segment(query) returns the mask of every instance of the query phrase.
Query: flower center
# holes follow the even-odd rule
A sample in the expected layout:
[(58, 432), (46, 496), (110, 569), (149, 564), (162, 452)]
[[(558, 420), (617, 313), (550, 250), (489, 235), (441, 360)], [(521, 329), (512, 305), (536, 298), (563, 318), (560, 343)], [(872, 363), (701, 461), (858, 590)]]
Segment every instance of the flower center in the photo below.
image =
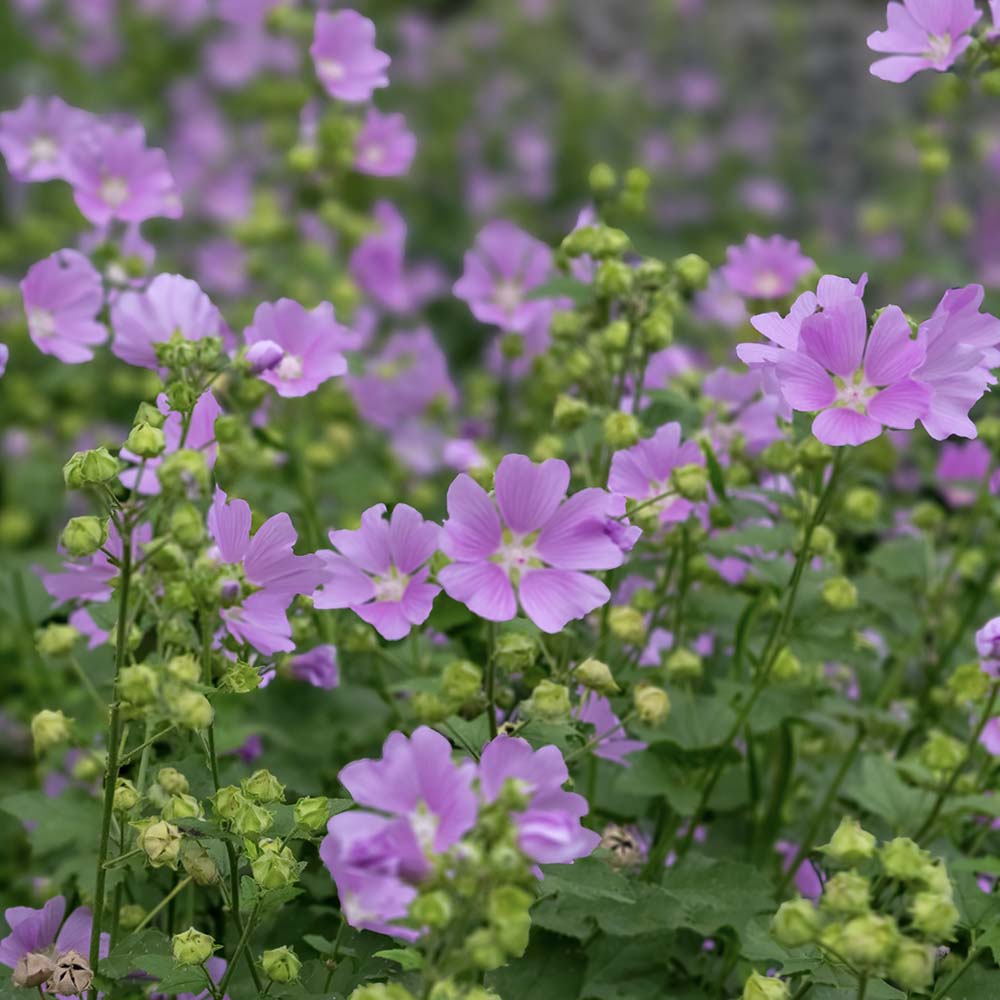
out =
[(43, 134), (35, 137), (32, 141), (29, 148), (29, 157), (35, 163), (47, 163), (55, 160), (58, 154), (58, 148), (56, 144), (49, 136)]
[(781, 276), (773, 271), (765, 271), (756, 276), (754, 284), (757, 295), (764, 298), (776, 297), (780, 294), (783, 284)]
[(409, 816), (411, 827), (418, 842), (424, 851), (432, 850), (439, 822), (438, 817), (421, 801)]
[(51, 337), (56, 334), (56, 326), (54, 317), (51, 311), (39, 308), (33, 308), (28, 310), (28, 321), (30, 329), (35, 336), (43, 339)]
[(494, 292), (494, 302), (507, 313), (512, 313), (521, 305), (523, 292), (519, 282), (511, 279), (504, 279), (497, 282)]
[(302, 358), (293, 355), (286, 354), (275, 368), (278, 377), (284, 380), (296, 380), (302, 377), (303, 371)]
[(374, 580), (375, 590), (375, 600), (381, 602), (391, 602), (398, 603), (403, 599), (409, 580), (407, 576), (398, 574), (394, 566), (389, 576), (378, 578)]
[(942, 35), (931, 35), (928, 39), (928, 47), (925, 54), (926, 58), (933, 62), (937, 62), (946, 59), (950, 56), (952, 48), (952, 40), (949, 32)]
[(321, 59), (319, 63), (320, 74), (330, 80), (335, 81), (343, 79), (346, 74), (344, 66), (338, 61), (331, 59)]
[(859, 369), (848, 382), (838, 376), (833, 379), (838, 392), (833, 406), (852, 409), (860, 413), (865, 413), (868, 401), (877, 393), (878, 389), (867, 384), (864, 378), (863, 370)]
[(127, 181), (123, 177), (109, 176), (102, 181), (100, 188), (101, 199), (109, 205), (116, 208), (122, 205), (130, 195)]

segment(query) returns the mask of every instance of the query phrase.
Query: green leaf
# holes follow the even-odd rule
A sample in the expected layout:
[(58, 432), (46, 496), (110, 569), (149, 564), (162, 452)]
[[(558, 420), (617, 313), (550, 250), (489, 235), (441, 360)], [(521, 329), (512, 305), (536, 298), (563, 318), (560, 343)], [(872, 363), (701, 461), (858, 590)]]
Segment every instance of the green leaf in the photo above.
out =
[[(171, 944), (170, 939), (160, 930), (148, 928), (136, 934), (132, 934), (120, 941), (111, 951), (107, 958), (102, 959), (99, 967), (101, 975), (112, 980), (122, 979), (138, 970), (155, 975), (165, 974), (162, 962), (166, 961), (168, 967), (172, 967)], [(160, 960), (152, 963), (160, 968), (150, 968), (150, 960)]]
[(23, 822), (33, 824), (34, 828), (30, 838), (34, 853), (42, 854), (69, 846), (80, 847), (80, 830), (99, 830), (101, 818), (101, 802), (79, 790), (71, 789), (56, 798), (52, 798), (39, 791), (20, 792), (7, 796), (0, 801), (1, 808)]
[(724, 503), (727, 499), (724, 473), (709, 440), (703, 439), (700, 443), (706, 459), (710, 482), (718, 498)]
[(662, 935), (649, 934), (629, 940), (613, 937), (601, 938), (588, 946), (587, 972), (582, 991), (583, 996), (600, 1000), (661, 1000), (664, 996), (664, 986), (670, 966), (671, 954), (665, 949)]
[(414, 971), (422, 968), (424, 963), (423, 956), (419, 951), (413, 948), (396, 948), (374, 952), (375, 956), (396, 962), (406, 971)]
[(576, 941), (533, 928), (528, 949), (523, 956), (487, 977), (487, 984), (503, 997), (519, 1000), (577, 1000), (580, 994), (587, 962), (587, 955)]
[(843, 794), (871, 813), (885, 820), (893, 830), (903, 832), (917, 828), (931, 806), (932, 797), (930, 793), (905, 784), (899, 775), (896, 765), (886, 757), (868, 756), (862, 763), (860, 780), (850, 785), (845, 785)]
[(773, 885), (759, 867), (735, 862), (719, 862), (693, 855), (688, 859), (683, 867), (668, 871), (663, 880), (663, 888), (683, 906), (682, 925), (690, 928), (705, 936), (710, 936), (725, 928), (730, 928), (741, 938), (750, 922), (763, 914), (770, 914), (774, 908)]

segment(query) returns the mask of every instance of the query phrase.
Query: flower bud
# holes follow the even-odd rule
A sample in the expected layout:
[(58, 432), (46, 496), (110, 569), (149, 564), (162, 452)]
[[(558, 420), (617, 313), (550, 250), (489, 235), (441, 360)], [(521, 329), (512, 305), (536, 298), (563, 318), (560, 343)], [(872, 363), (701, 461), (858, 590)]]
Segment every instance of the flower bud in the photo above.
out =
[(445, 701), (433, 692), (415, 692), (411, 702), (411, 706), (416, 717), (421, 723), (432, 724), (443, 721), (453, 714), (454, 704)]
[(220, 818), (226, 820), (233, 820), (246, 803), (246, 798), (237, 786), (230, 785), (218, 788), (212, 799), (214, 812)]
[(589, 412), (589, 406), (584, 400), (565, 394), (560, 394), (556, 400), (553, 412), (553, 422), (557, 431), (568, 432), (578, 429), (585, 421)]
[(988, 695), (992, 680), (977, 660), (958, 666), (948, 680), (947, 685), (955, 701), (959, 703), (978, 702)]
[(257, 836), (267, 831), (273, 823), (274, 814), (262, 806), (242, 796), (241, 801), (231, 822), (232, 830), (242, 836)]
[(509, 632), (499, 637), (496, 645), (495, 656), (496, 664), (503, 670), (509, 673), (522, 673), (532, 666), (536, 661), (539, 649), (538, 641), (532, 636), (516, 632)]
[(694, 291), (702, 289), (707, 285), (710, 273), (710, 266), (706, 260), (698, 255), (692, 253), (683, 256), (674, 261), (673, 267), (684, 288), (689, 291)]
[(190, 791), (189, 782), (185, 775), (173, 767), (163, 767), (157, 772), (156, 779), (157, 784), (165, 790), (169, 795), (183, 795)]
[(690, 682), (698, 679), (702, 676), (703, 668), (701, 657), (688, 648), (680, 648), (670, 652), (665, 659), (664, 664), (669, 680), (680, 682)]
[(633, 698), (638, 718), (646, 725), (657, 726), (663, 722), (669, 714), (671, 705), (667, 692), (660, 688), (646, 684), (639, 684), (633, 690)]
[(259, 375), (276, 367), (284, 358), (285, 352), (282, 346), (271, 340), (261, 340), (249, 346), (246, 351), (245, 358), (251, 375)]
[(284, 802), (284, 787), (273, 774), (264, 769), (256, 770), (249, 778), (242, 780), (241, 786), (244, 794), (260, 803)]
[(776, 656), (770, 671), (770, 676), (776, 683), (787, 683), (798, 679), (802, 674), (802, 663), (789, 647), (784, 647)]
[(846, 871), (837, 874), (830, 878), (824, 887), (821, 904), (825, 909), (838, 914), (857, 914), (866, 912), (870, 907), (870, 888), (868, 879), (853, 871)]
[(603, 436), (606, 443), (614, 449), (628, 448), (638, 442), (641, 432), (641, 426), (637, 417), (630, 413), (616, 410), (606, 416), (603, 423)]
[(119, 923), (122, 928), (126, 930), (132, 930), (139, 926), (145, 917), (147, 912), (145, 908), (138, 904), (125, 904), (119, 908)]
[(17, 960), (11, 979), (12, 984), (19, 987), (33, 988), (42, 986), (50, 977), (55, 970), (55, 961), (49, 956), (40, 952), (28, 952)]
[(30, 727), (35, 751), (39, 755), (50, 749), (63, 743), (69, 739), (71, 726), (73, 720), (65, 716), (62, 711), (54, 710), (42, 710), (32, 718)]
[(186, 874), (190, 876), (195, 884), (203, 886), (212, 885), (219, 880), (220, 874), (217, 864), (205, 848), (196, 841), (188, 839), (183, 842), (181, 853), (181, 864)]
[(116, 784), (113, 800), (113, 808), (115, 812), (126, 813), (132, 810), (138, 803), (141, 797), (136, 787), (130, 780), (123, 778), (118, 778)]
[(197, 691), (185, 690), (171, 696), (168, 707), (172, 719), (180, 725), (196, 730), (207, 729), (212, 723), (214, 716), (214, 712), (210, 703), (206, 697)]
[(829, 608), (836, 611), (846, 611), (854, 609), (857, 605), (858, 595), (855, 585), (845, 577), (833, 577), (823, 582), (821, 593), (822, 599)]
[(571, 707), (569, 689), (564, 685), (560, 685), (546, 679), (541, 681), (534, 689), (530, 698), (523, 705), (524, 711), (531, 718), (549, 722), (557, 722), (566, 720), (570, 716)]
[(942, 772), (951, 771), (960, 766), (965, 758), (966, 751), (963, 743), (943, 731), (936, 729), (932, 729), (920, 751), (920, 761), (931, 770)]
[(176, 820), (190, 818), (200, 818), (203, 814), (198, 800), (193, 796), (186, 794), (171, 795), (161, 811), (162, 817), (167, 820)]
[(968, 582), (978, 581), (983, 575), (987, 562), (987, 558), (984, 552), (978, 549), (972, 549), (964, 552), (959, 559), (956, 566), (956, 570), (960, 578)]
[(124, 448), (141, 458), (149, 459), (157, 457), (162, 454), (166, 447), (165, 435), (163, 430), (146, 423), (139, 423), (132, 428), (126, 440)]
[(881, 511), (881, 496), (876, 490), (866, 487), (855, 487), (847, 492), (844, 502), (844, 511), (848, 516), (862, 525), (869, 525), (876, 521)]
[(419, 895), (410, 908), (409, 915), (419, 926), (426, 926), (436, 929), (443, 929), (450, 923), (455, 914), (455, 908), (448, 894), (441, 890), (434, 890)]
[(633, 282), (633, 272), (631, 267), (623, 261), (616, 259), (607, 259), (600, 264), (595, 275), (594, 286), (597, 292), (601, 297), (609, 299), (624, 298), (630, 292)]
[(612, 166), (604, 162), (599, 162), (591, 168), (588, 177), (588, 183), (591, 190), (595, 195), (607, 195), (615, 189), (618, 183), (617, 173)]
[(166, 420), (166, 415), (160, 411), (157, 407), (144, 401), (139, 404), (133, 425), (144, 423), (156, 428), (162, 428)]
[(931, 945), (922, 943), (903, 936), (898, 943), (896, 953), (889, 968), (889, 976), (905, 990), (923, 992), (930, 986), (934, 979), (935, 948)]
[(837, 542), (836, 536), (830, 528), (822, 524), (816, 526), (813, 531), (810, 542), (810, 551), (814, 554), (824, 556), (831, 556), (836, 552)]
[(834, 862), (843, 865), (855, 865), (874, 856), (876, 847), (876, 838), (861, 827), (859, 822), (849, 817), (844, 817), (828, 843), (818, 849)]
[(118, 680), (118, 693), (123, 700), (135, 706), (147, 706), (156, 700), (159, 688), (159, 679), (154, 669), (145, 664), (135, 664), (122, 668)]
[(693, 502), (700, 502), (706, 500), (708, 495), (708, 471), (702, 464), (690, 463), (678, 467), (673, 470), (670, 477), (671, 485), (683, 498)]
[(205, 526), (204, 519), (197, 507), (190, 503), (181, 503), (174, 510), (169, 521), (169, 529), (171, 536), (185, 548), (190, 550), (198, 548), (205, 539)]
[(159, 480), (164, 490), (171, 494), (186, 494), (193, 489), (203, 492), (207, 491), (210, 484), (210, 477), (205, 457), (201, 451), (190, 449), (182, 449), (165, 456), (156, 471)]
[(929, 941), (937, 943), (952, 940), (955, 927), (959, 919), (959, 913), (950, 896), (935, 892), (918, 892), (912, 899), (909, 910), (914, 928)]
[(930, 858), (929, 854), (923, 850), (911, 839), (904, 837), (898, 837), (882, 845), (880, 852), (880, 859), (886, 875), (907, 882), (919, 880)]
[(170, 659), (166, 665), (166, 670), (171, 678), (183, 684), (196, 684), (201, 678), (201, 668), (195, 657), (189, 654), (184, 654)]
[(573, 673), (574, 678), (586, 687), (604, 694), (613, 694), (620, 690), (608, 665), (602, 661), (591, 658), (588, 658), (578, 665)]
[(742, 993), (742, 1000), (788, 1000), (790, 995), (787, 984), (782, 980), (775, 977), (764, 976), (757, 972), (753, 972), (747, 980)]
[(482, 672), (476, 664), (466, 660), (460, 660), (449, 663), (443, 671), (441, 686), (443, 695), (451, 701), (459, 704), (463, 704), (479, 696), (482, 689)]
[(296, 825), (310, 831), (316, 832), (325, 828), (330, 817), (329, 800), (324, 796), (300, 798), (295, 804), (293, 811)]
[(284, 888), (295, 883), (298, 879), (299, 869), (298, 864), (290, 848), (284, 847), (277, 841), (262, 841), (262, 852), (250, 863), (253, 877), (260, 887), (266, 890)]
[(301, 967), (301, 961), (290, 947), (285, 946), (264, 951), (261, 957), (261, 965), (264, 972), (271, 980), (281, 983), (293, 982), (298, 979)]
[[(370, 983), (357, 987), (351, 994), (348, 1000), (414, 1000), (413, 996), (401, 983)], [(431, 992), (429, 1000), (451, 1000), (450, 996), (439, 998), (435, 992), (439, 986), (443, 986), (448, 980), (438, 980)]]
[(776, 473), (786, 473), (792, 470), (798, 461), (798, 455), (794, 445), (786, 439), (782, 438), (768, 446), (761, 454), (761, 460), (765, 468)]
[(207, 961), (218, 947), (213, 937), (191, 927), (187, 930), (174, 935), (172, 939), (172, 953), (175, 960), (182, 965), (201, 965)]
[(468, 936), (465, 943), (465, 953), (476, 967), (485, 971), (489, 971), (500, 967), (507, 961), (507, 956), (504, 950), (492, 929), (480, 928)]
[(98, 551), (106, 543), (108, 536), (108, 520), (92, 516), (80, 516), (72, 518), (68, 521), (61, 535), (61, 542), (63, 547), (69, 555), (77, 558), (89, 556)]
[(841, 940), (844, 956), (853, 964), (866, 968), (870, 968), (887, 962), (894, 952), (899, 934), (895, 921), (890, 917), (870, 912), (851, 919), (844, 925)]
[(49, 990), (60, 995), (82, 995), (90, 988), (94, 975), (87, 959), (75, 950), (69, 950), (58, 957), (48, 983)]
[(815, 907), (810, 900), (799, 898), (794, 900), (783, 902), (772, 919), (770, 926), (771, 935), (782, 947), (795, 948), (816, 940), (819, 932), (819, 916)]
[(934, 531), (942, 525), (945, 517), (945, 513), (939, 504), (933, 501), (923, 501), (917, 503), (912, 509), (910, 518), (915, 527), (923, 531)]
[(654, 352), (662, 350), (671, 345), (674, 339), (674, 320), (672, 315), (664, 310), (658, 309), (645, 316), (639, 325), (639, 332), (642, 345), (647, 351)]
[(35, 640), (37, 651), (43, 655), (53, 657), (66, 655), (72, 651), (73, 647), (82, 635), (75, 627), (67, 624), (53, 624), (38, 630), (35, 634)]
[(610, 608), (608, 622), (610, 631), (618, 638), (632, 645), (640, 646), (645, 643), (647, 634), (647, 627), (645, 618), (639, 610), (627, 605), (621, 605)]
[(75, 453), (63, 467), (64, 482), (68, 488), (78, 489), (108, 483), (116, 479), (119, 469), (119, 462), (105, 447)]
[(145, 822), (139, 827), (137, 845), (146, 855), (153, 868), (168, 866), (175, 869), (180, 854), (183, 838), (179, 829), (171, 823), (152, 817), (151, 821)]

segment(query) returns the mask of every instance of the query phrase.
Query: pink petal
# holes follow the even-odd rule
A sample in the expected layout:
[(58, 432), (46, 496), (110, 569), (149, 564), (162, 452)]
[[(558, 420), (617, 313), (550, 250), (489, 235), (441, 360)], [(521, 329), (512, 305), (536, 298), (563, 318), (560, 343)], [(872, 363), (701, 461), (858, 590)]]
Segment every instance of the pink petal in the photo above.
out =
[(251, 522), (251, 513), (249, 505), (244, 500), (238, 499), (228, 502), (226, 494), (218, 486), (208, 516), (208, 528), (218, 547), (223, 562), (236, 563), (241, 562), (248, 547)]
[(559, 569), (531, 569), (522, 575), (519, 591), (520, 600), (526, 614), (541, 630), (550, 634), (559, 632), (570, 620), (579, 619), (610, 600), (610, 592), (602, 582), (584, 573)]
[(389, 546), (393, 564), (404, 574), (411, 574), (434, 554), (437, 547), (440, 530), (437, 525), (423, 519), (419, 512), (406, 504), (397, 504), (392, 513), (389, 529)]
[(833, 381), (819, 363), (804, 354), (788, 352), (777, 366), (777, 372), (781, 391), (788, 403), (795, 409), (809, 412), (822, 409), (832, 403), (836, 397), (836, 390)]
[(845, 377), (853, 374), (861, 365), (867, 332), (867, 324), (864, 306), (860, 299), (854, 298), (845, 300), (825, 313), (814, 315), (803, 322), (799, 341), (808, 354), (822, 365), (828, 371)]
[(375, 587), (371, 579), (352, 562), (343, 556), (329, 551), (322, 551), (316, 554), (322, 561), (326, 577), (325, 581), (313, 594), (314, 607), (322, 610), (343, 608), (365, 603), (375, 597)]
[(565, 496), (570, 477), (569, 465), (558, 459), (549, 459), (539, 464), (534, 463), (525, 455), (508, 455), (500, 462), (495, 475), (495, 492), (498, 504), (508, 527), (518, 535), (528, 534), (542, 527), (554, 513)]
[(392, 601), (373, 601), (373, 602), (351, 608), (355, 614), (374, 627), (385, 640), (393, 641), (404, 638), (411, 631), (412, 625), (404, 613), (401, 603)]
[(339, 530), (330, 532), (330, 540), (342, 554), (366, 572), (376, 575), (385, 575), (389, 570), (392, 562), (389, 543), (389, 526), (384, 517), (386, 506), (380, 503), (365, 510), (361, 518), (361, 528), (354, 530)]
[(516, 613), (516, 601), (511, 583), (505, 572), (496, 563), (482, 562), (454, 563), (443, 568), (436, 576), (450, 597), (464, 604), (478, 616), (490, 621), (504, 621), (512, 619)]
[(867, 409), (870, 416), (884, 425), (896, 428), (910, 429), (926, 414), (931, 400), (931, 391), (924, 385), (911, 379), (905, 379), (881, 391), (869, 401)]
[(824, 411), (817, 416), (812, 425), (812, 431), (818, 440), (830, 446), (847, 445), (859, 445), (878, 437), (882, 430), (882, 426), (877, 421), (866, 415), (844, 407), (835, 407)]
[(452, 482), (447, 495), (448, 519), (444, 525), (441, 546), (446, 555), (454, 559), (469, 560), (482, 559), (496, 551), (500, 544), (502, 531), (499, 517), (496, 508), (484, 490), (467, 474), (462, 473)]
[(536, 550), (545, 562), (558, 568), (598, 570), (615, 568), (621, 565), (625, 555), (604, 530), (608, 514), (609, 496), (603, 490), (592, 488), (580, 491), (565, 501), (545, 525), (536, 541)]
[(874, 325), (865, 353), (864, 369), (867, 382), (873, 386), (890, 385), (907, 376), (925, 360), (926, 349), (922, 340), (911, 340), (909, 325), (901, 309), (893, 305), (883, 311)]

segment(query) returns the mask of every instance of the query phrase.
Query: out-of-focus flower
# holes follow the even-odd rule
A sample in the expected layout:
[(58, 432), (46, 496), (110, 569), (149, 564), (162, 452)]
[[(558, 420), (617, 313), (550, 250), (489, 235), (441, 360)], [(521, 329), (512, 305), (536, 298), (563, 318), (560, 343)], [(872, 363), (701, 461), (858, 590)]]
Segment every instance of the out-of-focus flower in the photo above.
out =
[(720, 274), (730, 287), (739, 294), (751, 299), (775, 299), (783, 297), (791, 292), (799, 281), (815, 267), (815, 261), (802, 254), (799, 243), (777, 235), (765, 239), (751, 234), (742, 245), (728, 247), (726, 264), (720, 269)]
[(43, 98), (29, 96), (16, 110), (0, 113), (0, 152), (4, 156), (10, 174), (19, 181), (35, 182), (66, 177), (70, 150), (82, 131), (95, 126), (97, 119), (90, 113), (66, 104), (59, 97)]
[(339, 686), (340, 680), (336, 648), (329, 644), (324, 644), (291, 658), (288, 663), (289, 671), (292, 677), (319, 689), (333, 689)]
[(372, 21), (353, 10), (347, 9), (334, 12), (319, 11), (316, 16), (314, 38), (310, 51), (318, 78), (331, 96), (343, 101), (355, 103), (368, 101), (376, 89), (386, 87), (389, 82), (387, 72), (391, 60), (389, 56), (375, 47), (375, 26)]
[(404, 116), (400, 113), (383, 113), (372, 107), (368, 109), (364, 122), (356, 140), (354, 167), (358, 172), (374, 176), (385, 177), (403, 176), (407, 173), (416, 154), (417, 146), (416, 136), (408, 129)]
[(611, 761), (623, 767), (631, 766), (627, 758), (629, 754), (645, 749), (646, 743), (629, 738), (618, 717), (614, 712), (608, 698), (595, 691), (588, 691), (582, 695), (581, 701), (574, 714), (579, 721), (590, 724), (594, 729), (594, 738), (603, 737), (593, 749), (594, 755)]
[[(13, 969), (29, 955), (46, 955), (55, 960), (66, 952), (89, 953), (92, 924), (92, 913), (87, 907), (78, 907), (63, 921), (66, 909), (66, 899), (61, 895), (50, 899), (40, 908), (18, 907), (8, 908), (3, 915), (12, 932), (0, 942), (0, 963)], [(102, 932), (99, 952), (101, 957), (107, 957), (111, 937)]]

